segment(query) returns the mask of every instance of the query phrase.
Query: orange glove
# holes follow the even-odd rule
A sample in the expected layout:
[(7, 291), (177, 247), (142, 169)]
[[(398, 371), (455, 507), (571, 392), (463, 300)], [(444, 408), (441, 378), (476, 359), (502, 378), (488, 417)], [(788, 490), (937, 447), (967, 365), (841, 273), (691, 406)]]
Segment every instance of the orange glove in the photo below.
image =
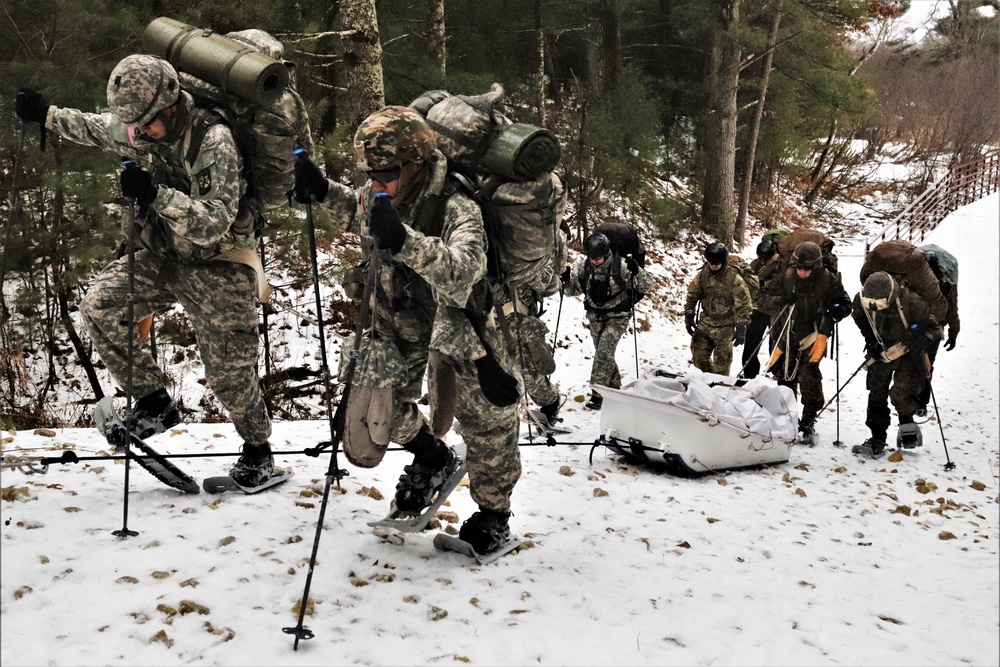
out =
[(823, 334), (817, 334), (817, 338), (811, 348), (810, 355), (808, 359), (809, 363), (817, 363), (822, 359), (827, 349), (827, 336)]
[(767, 364), (765, 371), (766, 372), (775, 366), (783, 353), (783, 350), (779, 347), (775, 347), (775, 348)]

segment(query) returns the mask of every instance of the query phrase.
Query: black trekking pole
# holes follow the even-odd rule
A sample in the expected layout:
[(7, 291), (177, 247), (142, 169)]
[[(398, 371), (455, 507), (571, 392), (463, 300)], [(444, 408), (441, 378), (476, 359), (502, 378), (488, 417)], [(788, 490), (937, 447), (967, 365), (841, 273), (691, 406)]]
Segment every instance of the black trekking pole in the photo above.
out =
[[(139, 532), (128, 529), (128, 515), (131, 461), (133, 456), (131, 438), (133, 427), (133, 407), (132, 403), (135, 323), (134, 312), (135, 280), (136, 198), (126, 197), (129, 213), (129, 230), (127, 260), (128, 286), (126, 301), (126, 324), (128, 331), (127, 360), (125, 426), (126, 432), (124, 484), (123, 513), (123, 526), (120, 530), (112, 531), (112, 534), (122, 538), (137, 536)], [(122, 164), (127, 169), (139, 168), (130, 160), (125, 159)]]
[(950, 456), (948, 451), (938, 406), (931, 381), (932, 371), (932, 366), (928, 355), (925, 351), (922, 356), (925, 369), (927, 382), (929, 391), (935, 411), (935, 413), (938, 423), (946, 458), (945, 470), (950, 470), (955, 468), (955, 464), (950, 460)]
[(636, 378), (639, 379), (639, 362), (637, 336), (636, 316), (634, 293), (635, 275), (630, 277), (630, 296), (632, 316), (634, 346), (636, 370)]
[(4, 297), (3, 287), (5, 280), (5, 267), (7, 250), (10, 246), (15, 217), (19, 209), (19, 204), (21, 163), (23, 155), (27, 123), (19, 120), (18, 125), (20, 129), (18, 145), (13, 167), (11, 196), (9, 204), (9, 214), (5, 229), (3, 249), (0, 253), (0, 324), (5, 323), (10, 314)]
[[(752, 355), (747, 357), (747, 362), (742, 367), (736, 377), (738, 379), (743, 378), (746, 368), (754, 358), (756, 358), (765, 339), (769, 338), (770, 330), (770, 323), (768, 325), (763, 333), (760, 340), (757, 344)], [(781, 317), (788, 308), (789, 304), (786, 304), (772, 321)]]
[[(840, 386), (839, 328), (839, 321), (834, 324), (835, 378), (836, 386)], [(839, 390), (836, 396), (837, 402), (836, 415), (837, 413), (836, 424), (836, 438), (832, 445), (843, 448), (844, 444), (840, 437), (840, 394)]]
[(313, 638), (315, 634), (303, 625), (326, 511), (332, 482), (336, 481), (339, 490), (341, 478), (347, 474), (346, 470), (339, 469), (337, 462), (337, 452), (342, 439), (351, 384), (369, 311), (369, 306), (378, 272), (379, 259), (378, 248), (373, 246), (369, 261), (368, 272), (359, 312), (359, 317), (343, 391), (337, 410), (333, 413), (323, 322), (312, 201), (306, 207), (307, 224), (309, 237), (320, 343), (322, 368), (331, 438), (329, 442), (323, 442), (311, 451), (306, 451), (307, 455), (316, 456), (327, 446), (331, 448), (331, 457), (326, 476), (326, 481), (303, 593), (296, 627), (283, 627), (283, 633), (295, 635), (293, 650), (297, 650), (300, 640)]
[(840, 394), (853, 378), (863, 369), (875, 363), (876, 359), (866, 358), (862, 363), (848, 378), (838, 389), (836, 393), (816, 414), (808, 423), (803, 425), (807, 427), (812, 426), (818, 418), (820, 414), (824, 412), (835, 400), (837, 400)]

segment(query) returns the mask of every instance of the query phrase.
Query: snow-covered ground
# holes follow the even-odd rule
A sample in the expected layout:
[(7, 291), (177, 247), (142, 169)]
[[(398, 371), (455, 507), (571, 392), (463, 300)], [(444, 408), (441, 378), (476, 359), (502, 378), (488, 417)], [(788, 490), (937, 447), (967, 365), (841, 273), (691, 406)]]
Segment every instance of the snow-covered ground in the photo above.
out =
[[(312, 578), (307, 626), (316, 636), (299, 644), (281, 630), (295, 625), (316, 532), (328, 459), (279, 453), (277, 463), (296, 472), (287, 484), (257, 495), (182, 495), (133, 466), (126, 524), (140, 535), (123, 541), (111, 534), (124, 526), (124, 465), (104, 461), (52, 466), (44, 477), (3, 470), (0, 509), (0, 665), (411, 665), (467, 663), (482, 665), (1000, 665), (1000, 521), (998, 483), (1000, 272), (1000, 194), (954, 212), (927, 240), (948, 249), (960, 259), (962, 331), (955, 351), (940, 351), (934, 386), (943, 432), (935, 417), (924, 425), (924, 446), (875, 461), (851, 455), (850, 446), (866, 439), (864, 374), (855, 377), (817, 424), (817, 447), (793, 447), (788, 464), (690, 479), (627, 464), (603, 447), (590, 451), (601, 430), (601, 414), (583, 411), (592, 347), (578, 300), (550, 303), (550, 328), (559, 317), (556, 377), (570, 397), (563, 414), (573, 431), (554, 446), (522, 438), (523, 476), (515, 491), (512, 527), (527, 543), (522, 550), (485, 567), (433, 549), (429, 533), (398, 538), (365, 524), (384, 515), (407, 455), (393, 450), (375, 470), (355, 469), (330, 496)], [(617, 356), (627, 382), (636, 378), (636, 367), (688, 371), (690, 354), (675, 300), (659, 314), (647, 300), (637, 310), (649, 329), (623, 339)], [(83, 456), (107, 450), (95, 429), (2, 433), (5, 455), (69, 448)], [(150, 442), (169, 454), (234, 452), (240, 441), (229, 424), (189, 424)], [(329, 438), (328, 422), (276, 422), (273, 441), (277, 452), (297, 452)], [(840, 324), (839, 376), (843, 383), (862, 361), (862, 341), (851, 320)], [(844, 239), (837, 249), (847, 291), (857, 293), (864, 239)], [(475, 509), (465, 486), (453, 494), (440, 522), (453, 529)], [(225, 473), (232, 458), (175, 458), (195, 478)], [(657, 270), (662, 279), (686, 283), (685, 267), (666, 263)], [(836, 362), (824, 361), (828, 399), (836, 391)]]

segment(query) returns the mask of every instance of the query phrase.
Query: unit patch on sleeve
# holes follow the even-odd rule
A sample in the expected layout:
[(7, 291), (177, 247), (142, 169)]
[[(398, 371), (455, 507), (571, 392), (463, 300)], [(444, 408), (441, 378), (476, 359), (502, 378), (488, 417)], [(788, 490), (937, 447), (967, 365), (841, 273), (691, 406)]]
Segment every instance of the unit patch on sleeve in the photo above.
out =
[(212, 189), (212, 177), (210, 168), (206, 168), (197, 174), (196, 178), (198, 185), (200, 195), (204, 195)]

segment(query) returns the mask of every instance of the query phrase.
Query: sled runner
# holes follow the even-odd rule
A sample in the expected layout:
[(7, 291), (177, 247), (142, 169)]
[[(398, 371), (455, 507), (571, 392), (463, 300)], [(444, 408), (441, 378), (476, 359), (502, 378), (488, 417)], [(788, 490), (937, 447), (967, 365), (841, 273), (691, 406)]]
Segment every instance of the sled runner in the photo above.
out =
[(698, 476), (714, 472), (788, 462), (790, 449), (797, 435), (799, 406), (791, 390), (780, 386), (772, 379), (760, 376), (740, 387), (734, 386), (735, 378), (695, 371), (686, 376), (679, 376), (664, 370), (653, 370), (622, 390), (596, 385), (592, 386), (604, 399), (601, 414), (601, 433), (598, 444), (639, 462), (665, 465), (670, 473), (685, 476)]

